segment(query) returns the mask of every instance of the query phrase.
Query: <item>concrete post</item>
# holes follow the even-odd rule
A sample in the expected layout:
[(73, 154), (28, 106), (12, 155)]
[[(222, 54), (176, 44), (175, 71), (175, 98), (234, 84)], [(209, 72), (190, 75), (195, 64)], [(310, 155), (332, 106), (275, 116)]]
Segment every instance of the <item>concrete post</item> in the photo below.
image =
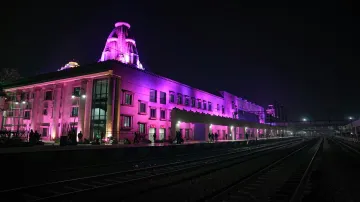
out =
[(90, 130), (91, 114), (92, 102), (93, 84), (93, 79), (89, 79), (86, 85), (86, 97), (85, 106), (84, 119), (84, 123), (83, 134), (84, 138), (89, 139), (89, 141), (92, 137), (90, 134)]
[(106, 137), (109, 137), (113, 135), (113, 102), (114, 84), (114, 78), (111, 76), (110, 75), (108, 82), (108, 91), (107, 106), (107, 110), (106, 127), (106, 131), (105, 133)]
[(170, 136), (171, 140), (174, 140), (176, 136), (177, 126), (177, 119), (175, 110), (173, 109), (170, 114), (171, 120), (170, 119), (171, 123), (171, 131)]
[(85, 112), (85, 106), (87, 98), (87, 80), (83, 80), (81, 81), (80, 92), (79, 103), (78, 120), (78, 124), (77, 129), (78, 127), (78, 132), (80, 132), (80, 130), (83, 134), (84, 130), (84, 126)]
[(32, 128), (34, 132), (39, 130), (39, 124), (40, 117), (39, 119), (41, 108), (43, 105), (41, 104), (40, 95), (40, 88), (36, 88), (34, 93), (34, 97), (32, 105), (31, 117), (31, 130)]
[(59, 122), (59, 118), (61, 99), (61, 91), (62, 89), (60, 85), (56, 85), (54, 91), (54, 100), (53, 111), (51, 135), (52, 140), (53, 139), (60, 136), (59, 133), (59, 128), (58, 126)]
[(121, 79), (119, 78), (115, 78), (115, 89), (114, 106), (114, 124), (113, 132), (115, 137), (119, 140), (120, 138), (121, 120), (121, 112), (120, 114), (122, 96), (121, 85)]

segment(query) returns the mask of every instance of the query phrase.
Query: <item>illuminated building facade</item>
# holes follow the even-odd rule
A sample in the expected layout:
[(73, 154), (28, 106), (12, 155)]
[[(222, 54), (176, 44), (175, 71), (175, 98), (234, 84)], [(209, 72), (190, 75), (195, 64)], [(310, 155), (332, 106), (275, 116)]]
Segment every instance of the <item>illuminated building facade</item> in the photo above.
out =
[[(212, 94), (152, 73), (145, 70), (140, 63), (134, 40), (126, 38), (130, 26), (126, 23), (116, 23), (115, 28), (109, 37), (99, 62), (88, 65), (64, 68), (60, 71), (39, 75), (10, 83), (4, 85), (4, 89), (7, 94), (7, 98), (1, 98), (1, 104), (5, 110), (1, 116), (1, 128), (13, 131), (24, 131), (35, 130), (42, 134), (43, 139), (50, 140), (68, 133), (69, 129), (74, 129), (78, 132), (82, 131), (84, 138), (91, 139), (103, 133), (108, 137), (113, 136), (119, 139), (134, 139), (134, 132), (138, 132), (153, 141), (155, 132), (157, 140), (173, 138), (175, 134), (171, 132), (171, 122), (177, 121), (171, 119), (171, 110), (175, 108), (214, 116), (225, 117), (229, 119), (244, 120), (259, 123), (264, 123), (265, 117), (264, 108), (260, 106), (224, 91), (219, 92), (219, 94)], [(228, 125), (221, 125), (211, 124), (211, 129), (201, 134), (195, 134), (199, 124), (181, 120), (177, 127), (185, 140), (205, 140), (208, 132), (219, 133), (219, 139), (240, 139), (244, 137), (244, 130), (234, 129)], [(236, 135), (228, 137), (231, 133)]]

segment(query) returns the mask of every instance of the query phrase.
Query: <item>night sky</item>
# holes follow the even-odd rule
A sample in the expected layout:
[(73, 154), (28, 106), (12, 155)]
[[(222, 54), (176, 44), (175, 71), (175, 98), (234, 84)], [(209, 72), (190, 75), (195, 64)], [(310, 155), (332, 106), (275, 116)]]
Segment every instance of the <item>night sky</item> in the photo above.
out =
[(20, 4), (23, 8), (1, 8), (1, 22), (0, 44), (2, 67), (14, 67), (19, 69), (24, 77), (56, 70), (72, 59), (76, 59), (82, 65), (95, 62), (100, 58), (106, 39), (117, 21), (125, 21), (131, 24), (131, 34), (135, 37), (141, 60), (145, 68), (159, 74), (204, 90), (212, 91), (224, 90), (265, 106), (277, 100), (288, 108), (290, 120), (298, 120), (304, 116), (314, 119), (341, 119), (345, 116), (360, 116), (359, 78), (357, 74), (359, 66), (359, 19), (352, 9), (351, 1), (329, 1), (300, 1), (288, 1), (293, 3), (270, 1), (250, 1), (253, 5), (241, 3), (247, 1), (235, 1), (231, 3), (208, 1), (204, 4), (181, 1), (183, 5), (157, 3), (153, 1), (144, 2), (100, 1), (95, 4), (78, 4), (56, 5), (55, 9), (42, 5), (30, 5)]

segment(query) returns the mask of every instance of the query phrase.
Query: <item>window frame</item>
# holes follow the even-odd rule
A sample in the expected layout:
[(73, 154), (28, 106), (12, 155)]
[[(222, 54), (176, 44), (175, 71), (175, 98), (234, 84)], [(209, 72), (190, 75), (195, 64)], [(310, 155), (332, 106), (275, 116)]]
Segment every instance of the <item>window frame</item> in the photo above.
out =
[[(133, 127), (133, 116), (125, 114), (123, 115), (121, 115), (121, 129), (132, 129)], [(125, 126), (125, 118), (129, 118), (129, 126)]]
[[(130, 91), (126, 90), (123, 90), (123, 94), (122, 105), (129, 106), (133, 106), (134, 104), (134, 93)], [(131, 97), (131, 102), (130, 104), (126, 103), (126, 95), (130, 95)]]
[(175, 92), (171, 91), (169, 93), (169, 103), (175, 104)]
[[(157, 111), (155, 107), (151, 107), (150, 105), (149, 110), (149, 119), (154, 120), (158, 119), (157, 118)], [(153, 111), (151, 110), (155, 110), (155, 116), (152, 116), (151, 112)]]
[[(166, 92), (160, 91), (160, 104), (166, 104), (166, 99), (167, 95), (166, 97)], [(165, 95), (163, 99), (161, 95), (162, 95), (162, 94)]]
[[(142, 115), (146, 115), (147, 113), (147, 109), (148, 103), (144, 101), (140, 100), (139, 100), (138, 104), (139, 102), (138, 107), (138, 114)], [(145, 112), (141, 112), (141, 104), (144, 104), (145, 105), (144, 110), (145, 108)]]
[[(166, 117), (166, 111), (168, 110), (164, 109), (160, 109), (160, 120), (166, 120), (167, 115)], [(161, 112), (164, 112), (164, 119), (162, 116)]]
[[(153, 89), (150, 89), (149, 98), (149, 102), (157, 103), (157, 90)], [(155, 95), (153, 96), (152, 97), (152, 92), (155, 92)]]

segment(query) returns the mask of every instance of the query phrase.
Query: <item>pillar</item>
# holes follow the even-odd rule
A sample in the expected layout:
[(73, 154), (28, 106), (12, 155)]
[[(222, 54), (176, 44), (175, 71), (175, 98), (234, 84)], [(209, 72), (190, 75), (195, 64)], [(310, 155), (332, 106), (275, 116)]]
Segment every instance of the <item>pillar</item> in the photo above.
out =
[(114, 78), (111, 76), (110, 75), (108, 82), (108, 92), (107, 105), (107, 109), (106, 126), (106, 131), (105, 133), (106, 137), (109, 137), (113, 135), (113, 115), (114, 109), (113, 111), (114, 99), (113, 101), (114, 94), (113, 96), (114, 90)]
[(62, 89), (60, 85), (56, 85), (54, 91), (54, 102), (53, 109), (52, 126), (51, 133), (50, 135), (51, 139), (55, 139), (55, 138), (60, 136), (59, 133), (59, 126), (58, 128), (59, 120), (60, 107), (61, 99), (61, 91)]
[(211, 132), (210, 125), (211, 124), (204, 124), (205, 130), (205, 141), (209, 141), (209, 135), (207, 135)]
[(121, 107), (122, 94), (121, 87), (121, 80), (118, 76), (117, 78), (115, 78), (115, 89), (114, 104), (114, 118), (113, 131), (114, 137), (116, 137), (119, 141), (120, 137), (121, 121), (121, 119), (120, 121), (121, 115), (120, 111)]
[(31, 120), (31, 128), (34, 132), (37, 131), (39, 132), (39, 124), (40, 117), (39, 119), (40, 113), (40, 111), (42, 106), (40, 98), (40, 88), (35, 88), (33, 101), (32, 103)]
[(78, 132), (80, 132), (80, 130), (83, 134), (84, 128), (85, 110), (85, 106), (87, 98), (87, 80), (83, 80), (81, 81), (80, 92), (79, 103), (78, 120), (78, 124), (77, 129), (78, 127)]
[(6, 117), (5, 104), (5, 96), (1, 96), (0, 99), (0, 110), (1, 108), (0, 112), (1, 130), (3, 130), (3, 127), (6, 121)]
[(171, 120), (170, 119), (171, 123), (171, 130), (170, 137), (172, 140), (175, 139), (176, 135), (176, 132), (178, 128), (177, 123), (176, 111), (177, 110), (173, 109), (170, 114)]
[(92, 102), (93, 84), (93, 79), (89, 79), (86, 84), (86, 95), (85, 104), (84, 121), (84, 125), (82, 133), (83, 133), (84, 138), (88, 139), (92, 138), (90, 134), (91, 114), (92, 106)]
[(234, 132), (233, 128), (230, 127), (232, 126), (228, 126), (227, 129), (229, 131), (229, 135), (228, 139), (233, 140), (234, 140)]

